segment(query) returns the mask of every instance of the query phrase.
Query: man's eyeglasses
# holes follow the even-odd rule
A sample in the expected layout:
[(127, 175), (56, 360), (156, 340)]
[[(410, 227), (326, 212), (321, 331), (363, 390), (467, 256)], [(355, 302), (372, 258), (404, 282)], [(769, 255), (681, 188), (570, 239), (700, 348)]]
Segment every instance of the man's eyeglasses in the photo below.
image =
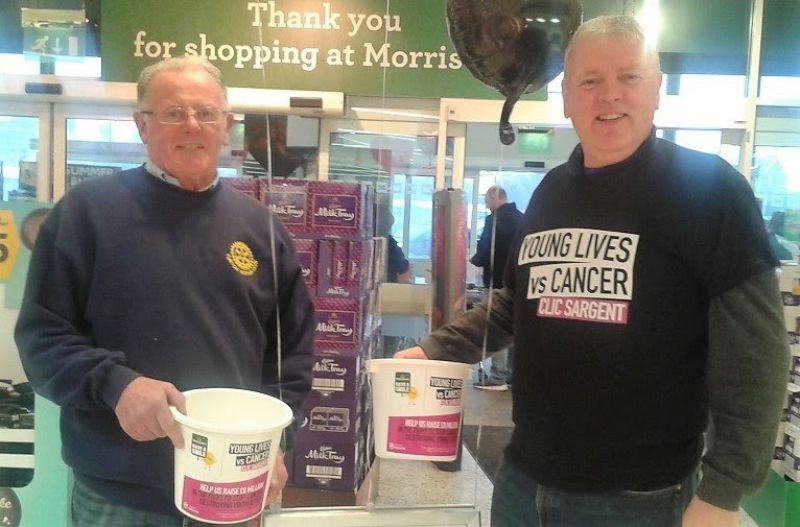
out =
[(157, 112), (144, 110), (139, 113), (155, 116), (160, 123), (165, 124), (181, 124), (187, 121), (192, 114), (197, 122), (205, 124), (218, 124), (222, 118), (227, 112), (218, 108), (210, 106), (203, 107), (196, 109), (188, 109), (178, 106), (166, 108)]

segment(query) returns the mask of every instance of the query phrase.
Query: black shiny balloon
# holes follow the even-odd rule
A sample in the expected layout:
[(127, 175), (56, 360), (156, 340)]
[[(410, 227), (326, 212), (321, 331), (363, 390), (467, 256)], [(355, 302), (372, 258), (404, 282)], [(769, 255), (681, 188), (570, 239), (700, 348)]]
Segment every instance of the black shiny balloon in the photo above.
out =
[(500, 141), (509, 146), (515, 139), (514, 131), (509, 121), (514, 105), (524, 93), (537, 90), (559, 75), (563, 69), (564, 51), (572, 35), (581, 22), (582, 8), (579, 0), (447, 0), (447, 20), (450, 37), (462, 62), (476, 78), (491, 87), (496, 89), (506, 97), (500, 120)]

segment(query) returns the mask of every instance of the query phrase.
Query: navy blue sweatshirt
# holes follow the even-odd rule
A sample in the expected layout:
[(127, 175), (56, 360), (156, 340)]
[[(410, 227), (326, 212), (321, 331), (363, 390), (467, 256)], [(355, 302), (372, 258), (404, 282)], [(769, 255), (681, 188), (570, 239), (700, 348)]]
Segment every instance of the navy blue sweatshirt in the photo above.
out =
[[(180, 390), (207, 387), (235, 387), (256, 390), (280, 397), (297, 413), (311, 383), (313, 327), (313, 310), (291, 239), (278, 219), (261, 203), (223, 184), (203, 192), (187, 191), (152, 177), (142, 167), (84, 183), (73, 189), (55, 206), (37, 237), (15, 336), (25, 371), (36, 391), (60, 406), (63, 457), (79, 479), (114, 503), (165, 514), (177, 514), (173, 501), (173, 450), (167, 439), (137, 443), (122, 431), (113, 410), (124, 387), (139, 375), (173, 383)], [(282, 368), (278, 377), (279, 348)]]

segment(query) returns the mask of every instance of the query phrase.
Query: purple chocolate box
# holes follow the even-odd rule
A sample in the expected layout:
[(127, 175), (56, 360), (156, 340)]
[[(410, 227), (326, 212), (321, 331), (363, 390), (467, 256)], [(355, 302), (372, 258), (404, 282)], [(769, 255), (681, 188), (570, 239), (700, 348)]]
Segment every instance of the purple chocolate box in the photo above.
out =
[(314, 340), (315, 350), (324, 351), (328, 350), (337, 351), (347, 351), (356, 353), (364, 337), (363, 314), (365, 299), (361, 298), (351, 298), (347, 299), (318, 297), (313, 299), (315, 310), (316, 323)]
[(346, 239), (371, 236), (371, 223), (368, 219), (371, 209), (367, 204), (367, 199), (371, 195), (368, 191), (369, 186), (364, 184), (333, 181), (308, 181), (308, 209), (307, 213), (310, 221), (309, 226), (314, 234)]
[(349, 251), (349, 242), (342, 240), (319, 240), (318, 267), (318, 276), (316, 293), (319, 297), (342, 298), (357, 298), (364, 294), (364, 288), (348, 285)]
[(334, 405), (318, 396), (311, 394), (304, 402), (302, 410), (301, 424), (298, 433), (298, 437), (317, 436), (328, 438), (334, 437), (340, 440), (356, 441), (363, 430), (361, 400), (355, 400), (346, 405), (342, 404)]
[(364, 383), (363, 362), (360, 354), (349, 354), (343, 355), (330, 353), (318, 350), (315, 354), (315, 363), (312, 370), (312, 393), (328, 404), (342, 404), (351, 405), (358, 400), (358, 394)]
[(333, 242), (333, 257), (331, 279), (332, 286), (346, 286), (348, 278), (349, 243), (349, 242), (342, 240), (337, 240)]
[(298, 434), (294, 451), (294, 484), (299, 487), (349, 491), (356, 490), (360, 482), (361, 466), (362, 460), (359, 454), (359, 447), (356, 442), (317, 435), (313, 436)]
[(318, 241), (313, 239), (294, 238), (294, 245), (302, 270), (304, 280), (310, 291), (314, 292), (317, 282), (318, 254)]
[(373, 254), (373, 282), (376, 286), (386, 281), (387, 269), (387, 262), (388, 242), (386, 238), (382, 237), (373, 238), (375, 244)]
[(307, 202), (307, 181), (288, 179), (281, 181), (261, 179), (261, 200), (269, 206), (279, 217), (290, 233), (301, 234), (308, 232)]
[(373, 279), (372, 274), (372, 262), (374, 250), (374, 240), (372, 238), (364, 240), (349, 241), (349, 251), (347, 285), (351, 287), (367, 288), (371, 287)]

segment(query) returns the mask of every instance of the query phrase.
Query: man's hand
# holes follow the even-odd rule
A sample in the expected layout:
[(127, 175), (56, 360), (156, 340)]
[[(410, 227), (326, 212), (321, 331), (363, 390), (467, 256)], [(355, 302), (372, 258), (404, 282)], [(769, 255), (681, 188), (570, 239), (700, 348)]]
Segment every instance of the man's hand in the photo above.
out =
[(414, 346), (416, 347), (409, 348), (396, 352), (393, 356), (393, 358), (400, 359), (428, 359), (428, 357), (423, 349), (418, 346)]
[(683, 527), (738, 527), (739, 523), (739, 512), (729, 511), (710, 504), (694, 496), (686, 510), (683, 517)]
[(288, 479), (288, 472), (284, 460), (284, 453), (279, 449), (276, 454), (275, 464), (273, 468), (270, 480), (270, 485), (267, 497), (267, 505), (270, 505), (277, 501), (283, 488), (286, 484)]
[(184, 395), (172, 384), (145, 377), (137, 377), (122, 392), (114, 410), (117, 416), (123, 431), (136, 441), (147, 441), (168, 436), (176, 448), (183, 448), (183, 440), (178, 423), (176, 423), (169, 409), (169, 405), (174, 405), (181, 413), (186, 414), (186, 404)]

